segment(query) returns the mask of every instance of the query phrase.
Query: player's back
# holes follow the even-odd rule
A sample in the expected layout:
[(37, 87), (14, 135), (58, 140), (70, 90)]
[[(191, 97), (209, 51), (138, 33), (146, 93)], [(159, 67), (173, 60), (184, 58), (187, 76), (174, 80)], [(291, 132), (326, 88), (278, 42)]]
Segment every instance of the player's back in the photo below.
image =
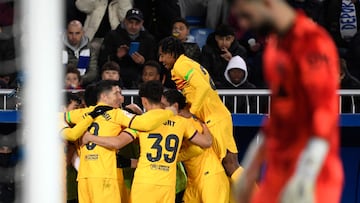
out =
[(192, 137), (197, 132), (185, 118), (178, 116), (174, 116), (157, 128), (149, 132), (138, 132), (136, 133), (140, 143), (140, 156), (137, 168), (135, 172), (134, 183), (141, 183), (157, 185), (175, 185), (176, 181), (176, 165), (179, 149), (182, 143), (183, 138), (188, 139)]
[(229, 115), (230, 113), (222, 102), (216, 90), (216, 88), (207, 70), (198, 63), (183, 55), (177, 60), (172, 71), (172, 78), (175, 82), (178, 89), (182, 91), (188, 103), (192, 105), (197, 105), (198, 101), (197, 100), (198, 93), (197, 88), (202, 88), (206, 91), (206, 95), (201, 101), (199, 108), (194, 114), (202, 120), (206, 121), (210, 119), (215, 120), (220, 120), (222, 115)]

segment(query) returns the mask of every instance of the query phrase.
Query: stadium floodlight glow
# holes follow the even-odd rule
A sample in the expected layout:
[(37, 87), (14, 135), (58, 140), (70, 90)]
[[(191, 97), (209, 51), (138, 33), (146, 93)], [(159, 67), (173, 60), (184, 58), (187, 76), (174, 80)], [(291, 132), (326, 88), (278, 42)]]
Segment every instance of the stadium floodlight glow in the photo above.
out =
[(60, 57), (62, 48), (60, 35), (63, 25), (62, 21), (63, 5), (63, 1), (33, 0), (23, 0), (21, 7), (21, 29), (22, 65), (25, 74), (24, 95), (24, 114), (23, 141), (25, 144), (25, 166), (24, 170), (25, 182), (23, 186), (23, 195), (22, 202), (37, 203), (59, 203), (63, 201), (64, 188), (61, 187), (65, 180), (62, 171), (63, 166), (61, 160), (62, 142), (59, 135), (58, 122), (58, 116), (57, 112), (62, 101), (61, 86), (63, 76)]

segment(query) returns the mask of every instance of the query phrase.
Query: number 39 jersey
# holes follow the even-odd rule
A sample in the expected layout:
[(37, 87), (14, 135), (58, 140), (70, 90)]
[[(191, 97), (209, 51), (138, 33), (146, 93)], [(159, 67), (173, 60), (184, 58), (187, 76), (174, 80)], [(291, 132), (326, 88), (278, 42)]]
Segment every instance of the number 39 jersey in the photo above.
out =
[(181, 90), (187, 101), (191, 105), (190, 112), (197, 116), (201, 120), (205, 122), (212, 121), (218, 121), (223, 119), (225, 115), (229, 116), (230, 113), (222, 102), (216, 90), (215, 84), (213, 82), (207, 70), (198, 63), (192, 60), (184, 55), (181, 55), (177, 60), (174, 65), (173, 69), (171, 71), (172, 79), (176, 84), (178, 90)]
[(183, 139), (192, 139), (192, 137), (196, 135), (197, 131), (189, 120), (179, 116), (174, 116), (154, 130), (147, 132), (140, 132), (128, 128), (125, 131), (135, 138), (138, 137), (140, 144), (140, 157), (134, 177), (134, 183), (162, 185), (175, 186), (176, 182), (176, 164), (179, 151)]

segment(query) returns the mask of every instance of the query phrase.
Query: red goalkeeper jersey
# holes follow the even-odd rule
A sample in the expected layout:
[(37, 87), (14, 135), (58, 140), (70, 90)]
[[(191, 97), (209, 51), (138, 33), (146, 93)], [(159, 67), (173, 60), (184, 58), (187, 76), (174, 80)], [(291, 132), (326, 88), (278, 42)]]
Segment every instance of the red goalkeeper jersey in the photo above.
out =
[(255, 198), (255, 202), (278, 202), (279, 195), (289, 179), (294, 173), (299, 155), (305, 148), (311, 136), (318, 136), (327, 140), (329, 144), (329, 152), (317, 180), (315, 192), (316, 196), (316, 202), (339, 202), (342, 188), (343, 174), (339, 153), (339, 140), (338, 115), (339, 99), (337, 93), (339, 82), (339, 60), (336, 47), (326, 31), (306, 17), (303, 13), (298, 12), (293, 27), (283, 36), (276, 35), (270, 36), (264, 55), (264, 69), (265, 77), (272, 92), (270, 112), (270, 118), (266, 121), (264, 129), (266, 136), (265, 148), (266, 152), (267, 170), (260, 188)]

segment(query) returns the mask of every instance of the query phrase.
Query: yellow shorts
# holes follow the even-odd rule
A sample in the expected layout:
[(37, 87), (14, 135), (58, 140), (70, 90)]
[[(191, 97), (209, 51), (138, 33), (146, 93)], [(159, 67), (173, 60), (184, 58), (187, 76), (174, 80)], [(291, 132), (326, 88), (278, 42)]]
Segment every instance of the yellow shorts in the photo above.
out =
[(120, 168), (117, 169), (118, 182), (119, 186), (119, 190), (121, 201), (121, 202), (126, 203), (130, 202), (129, 191), (126, 186), (123, 175), (123, 170)]
[(149, 184), (133, 183), (132, 186), (130, 195), (131, 197), (131, 203), (145, 203), (143, 202), (150, 203), (174, 203), (175, 201), (175, 185), (173, 186), (155, 185)]
[(185, 203), (229, 203), (230, 185), (228, 179), (224, 171), (219, 173), (215, 174), (208, 177), (204, 177), (200, 183), (188, 184), (185, 190), (183, 201)]
[(219, 158), (221, 160), (226, 156), (227, 150), (233, 153), (238, 153), (238, 152), (233, 134), (233, 129), (232, 120), (231, 116), (226, 116), (223, 120), (217, 121), (214, 123), (209, 124), (208, 128), (213, 136), (213, 144), (212, 146), (215, 152)]
[(80, 178), (82, 179), (78, 179), (78, 189), (79, 203), (94, 203), (115, 202), (121, 202), (120, 197), (118, 184), (118, 180), (116, 179), (91, 178)]

